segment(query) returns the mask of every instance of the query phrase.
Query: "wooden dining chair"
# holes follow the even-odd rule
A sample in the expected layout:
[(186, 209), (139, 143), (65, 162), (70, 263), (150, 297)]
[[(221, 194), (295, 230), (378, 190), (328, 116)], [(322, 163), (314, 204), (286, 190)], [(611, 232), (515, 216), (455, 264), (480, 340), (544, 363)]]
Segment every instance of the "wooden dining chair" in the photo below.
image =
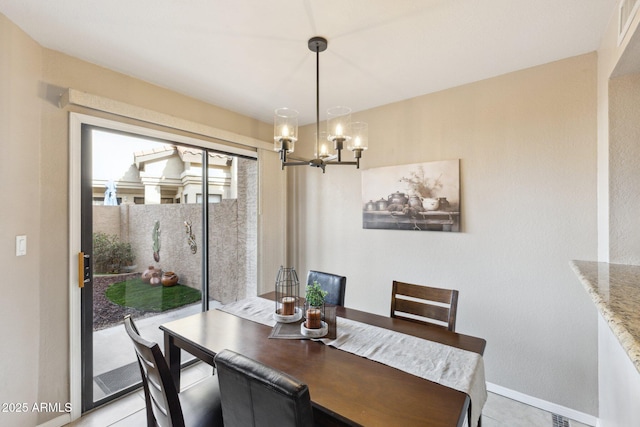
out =
[(223, 426), (221, 401), (218, 380), (217, 376), (211, 376), (178, 393), (172, 378), (166, 361), (157, 343), (148, 341), (141, 337), (131, 317), (127, 315), (124, 319), (124, 325), (127, 333), (133, 342), (139, 364), (145, 396), (147, 421), (147, 427), (165, 426), (174, 427), (184, 427)]
[(224, 421), (225, 427), (267, 427), (271, 426), (286, 427), (310, 427), (314, 425), (312, 408), (308, 386), (297, 379), (245, 356), (229, 350), (221, 350), (215, 357), (215, 363), (217, 368), (220, 385)]
[(391, 317), (395, 317), (422, 323), (430, 324), (446, 328), (450, 331), (455, 331), (456, 317), (458, 297), (458, 290), (436, 288), (395, 281), (393, 281), (391, 307)]
[(339, 306), (344, 306), (347, 277), (313, 270), (309, 270), (307, 277), (307, 285), (311, 285), (315, 282), (318, 282), (320, 288), (328, 292), (325, 301), (328, 304)]

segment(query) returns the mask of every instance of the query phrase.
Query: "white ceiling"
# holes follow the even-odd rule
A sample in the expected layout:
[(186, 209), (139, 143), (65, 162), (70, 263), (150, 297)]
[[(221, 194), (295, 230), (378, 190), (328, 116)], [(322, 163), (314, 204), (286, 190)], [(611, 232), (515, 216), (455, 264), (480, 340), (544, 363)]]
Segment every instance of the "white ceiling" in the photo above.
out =
[(315, 121), (315, 54), (308, 50), (307, 39), (318, 34), (329, 40), (328, 50), (320, 54), (320, 111), (334, 105), (346, 105), (357, 111), (597, 50), (606, 25), (616, 10), (616, 0), (0, 0), (0, 11), (43, 46), (270, 123), (275, 108), (286, 106), (299, 110), (301, 124)]

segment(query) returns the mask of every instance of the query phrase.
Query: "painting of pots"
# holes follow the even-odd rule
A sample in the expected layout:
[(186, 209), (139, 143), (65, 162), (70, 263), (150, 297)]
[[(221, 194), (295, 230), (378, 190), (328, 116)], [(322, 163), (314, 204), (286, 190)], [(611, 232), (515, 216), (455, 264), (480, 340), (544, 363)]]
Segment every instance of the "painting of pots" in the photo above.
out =
[(368, 169), (362, 172), (363, 229), (390, 229), (424, 231), (446, 231), (455, 232), (460, 231), (460, 184), (459, 159)]

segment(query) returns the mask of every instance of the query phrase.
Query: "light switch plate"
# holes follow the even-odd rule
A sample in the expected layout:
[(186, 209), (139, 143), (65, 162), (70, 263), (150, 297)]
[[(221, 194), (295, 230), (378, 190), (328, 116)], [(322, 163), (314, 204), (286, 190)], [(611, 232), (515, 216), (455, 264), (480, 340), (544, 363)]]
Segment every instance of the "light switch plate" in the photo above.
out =
[(27, 236), (25, 235), (19, 235), (21, 236), (16, 236), (16, 256), (25, 256), (27, 253)]

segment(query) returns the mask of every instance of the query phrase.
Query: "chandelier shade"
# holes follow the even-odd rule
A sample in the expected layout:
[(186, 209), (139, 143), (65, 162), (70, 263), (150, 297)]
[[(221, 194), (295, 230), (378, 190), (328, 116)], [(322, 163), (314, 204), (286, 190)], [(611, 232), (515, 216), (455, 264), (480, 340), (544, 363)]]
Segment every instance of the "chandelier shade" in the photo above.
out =
[(331, 141), (341, 140), (345, 141), (351, 139), (351, 109), (348, 107), (338, 106), (327, 109), (327, 125), (328, 139)]
[(351, 137), (347, 144), (347, 149), (352, 151), (359, 150), (366, 150), (368, 147), (368, 124), (364, 122), (353, 122), (351, 125)]
[(298, 112), (295, 110), (287, 108), (280, 108), (275, 110), (274, 121), (274, 147), (275, 151), (285, 150), (288, 154), (294, 152), (294, 147), (298, 134)]
[(332, 145), (328, 140), (326, 131), (322, 130), (321, 129), (319, 137), (316, 134), (316, 138), (319, 142), (319, 146), (317, 144), (314, 152), (314, 156), (324, 159), (333, 155), (333, 150)]

